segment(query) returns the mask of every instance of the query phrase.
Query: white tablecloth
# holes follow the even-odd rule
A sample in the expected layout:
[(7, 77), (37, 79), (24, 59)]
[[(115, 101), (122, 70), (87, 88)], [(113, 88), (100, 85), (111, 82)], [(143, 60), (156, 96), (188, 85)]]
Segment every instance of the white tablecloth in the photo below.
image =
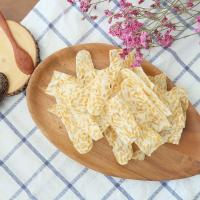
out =
[[(21, 200), (36, 199), (43, 200), (60, 199), (73, 200), (77, 199), (96, 200), (123, 200), (127, 199), (142, 200), (150, 199), (161, 200), (175, 199), (194, 200), (200, 199), (200, 175), (181, 180), (158, 182), (127, 180), (108, 176), (98, 173), (83, 166), (69, 158), (57, 149), (47, 140), (36, 126), (29, 113), (26, 102), (26, 91), (18, 95), (11, 97), (7, 97), (0, 106), (0, 200), (17, 199)], [(41, 0), (22, 22), (33, 34), (39, 45), (42, 60), (54, 52), (65, 47), (82, 43), (91, 43), (95, 42), (111, 44), (121, 47), (121, 41), (108, 34), (109, 26), (107, 22), (108, 18), (103, 15), (103, 11), (106, 7), (114, 11), (118, 9), (119, 5), (116, 0), (103, 4), (97, 8), (98, 20), (91, 22), (88, 18), (84, 21), (79, 20), (84, 16), (78, 6), (69, 4), (66, 0)], [(164, 72), (175, 84), (186, 88), (189, 93), (189, 99), (200, 113), (200, 47), (199, 43), (200, 39), (197, 35), (186, 39), (177, 41), (171, 48), (155, 48), (147, 59)], [(193, 33), (194, 27), (187, 31)]]

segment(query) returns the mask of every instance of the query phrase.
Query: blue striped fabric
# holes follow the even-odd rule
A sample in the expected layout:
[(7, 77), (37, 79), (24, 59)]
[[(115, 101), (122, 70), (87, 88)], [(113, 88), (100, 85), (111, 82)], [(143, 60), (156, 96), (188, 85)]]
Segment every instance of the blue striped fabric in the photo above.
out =
[[(72, 160), (58, 150), (44, 137), (31, 118), (26, 103), (26, 90), (17, 96), (6, 98), (0, 106), (0, 200), (17, 199), (21, 200), (36, 199), (42, 200), (61, 199), (71, 200), (75, 199), (92, 200), (123, 200), (127, 199), (132, 200), (174, 199), (181, 200), (196, 200), (200, 199), (200, 175), (185, 179), (172, 181), (155, 182), (128, 180), (112, 177), (95, 172), (87, 168)], [(80, 19), (84, 16), (77, 5), (71, 5), (65, 0), (41, 0), (21, 23), (32, 32), (37, 41), (41, 52), (41, 60), (45, 59), (49, 55), (54, 52), (65, 47), (83, 43), (89, 43), (98, 42), (122, 46), (121, 41), (108, 34), (109, 26), (107, 22), (108, 18), (101, 13), (106, 8), (115, 11), (119, 8), (119, 4), (117, 0), (113, 0), (110, 4), (103, 4), (98, 7), (96, 12), (100, 16), (96, 21), (92, 21), (87, 17), (83, 23)], [(155, 65), (165, 73), (176, 85), (185, 87), (189, 93), (189, 99), (200, 113), (200, 46), (197, 44), (200, 39), (198, 35), (186, 39), (177, 41), (171, 48), (165, 47), (161, 47), (153, 49), (148, 60)], [(179, 37), (193, 32), (195, 27), (191, 27), (190, 29), (182, 33)], [(183, 21), (180, 17), (176, 20)], [(184, 21), (183, 25), (188, 25)]]

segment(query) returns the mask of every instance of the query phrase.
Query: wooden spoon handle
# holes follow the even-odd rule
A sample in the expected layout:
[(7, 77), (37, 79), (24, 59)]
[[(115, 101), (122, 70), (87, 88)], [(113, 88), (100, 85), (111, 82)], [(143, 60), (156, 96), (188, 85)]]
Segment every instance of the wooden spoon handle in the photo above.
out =
[(4, 17), (2, 13), (1, 12), (0, 10), (0, 25), (6, 34), (12, 44), (12, 45), (17, 46), (18, 45), (15, 40), (10, 30)]

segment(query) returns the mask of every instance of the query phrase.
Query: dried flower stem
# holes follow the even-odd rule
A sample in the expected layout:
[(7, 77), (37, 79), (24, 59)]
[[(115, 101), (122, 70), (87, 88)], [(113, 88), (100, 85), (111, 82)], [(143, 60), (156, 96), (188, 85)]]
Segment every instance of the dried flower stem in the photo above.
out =
[[(107, 10), (103, 11), (109, 18), (108, 22), (111, 23), (113, 18), (120, 20), (114, 24), (110, 28), (109, 33), (113, 36), (115, 36), (122, 40), (122, 43), (124, 47), (122, 53), (119, 55), (123, 58), (133, 50), (135, 50), (136, 60), (135, 58), (135, 63), (132, 63), (131, 67), (140, 66), (143, 61), (143, 54), (140, 52), (144, 49), (149, 49), (148, 53), (145, 58), (150, 55), (152, 47), (164, 46), (170, 47), (173, 42), (187, 37), (192, 36), (200, 32), (200, 11), (196, 10), (195, 11), (195, 7), (200, 4), (200, 0), (187, 0), (187, 2), (183, 2), (182, 0), (178, 0), (174, 1), (170, 0), (152, 0), (155, 2), (147, 8), (135, 6), (125, 0), (118, 0), (121, 7), (118, 12), (114, 12)], [(91, 12), (96, 9), (97, 5), (108, 0), (99, 0), (98, 2), (92, 3), (93, 0), (79, 0), (81, 10), (85, 13), (89, 13), (88, 14), (91, 20), (95, 20), (98, 16), (91, 16)], [(178, 38), (183, 32), (192, 26), (198, 22), (198, 27), (195, 31), (195, 33)], [(180, 16), (184, 19), (177, 22), (172, 22)], [(176, 30), (179, 33), (173, 36), (171, 32)], [(147, 22), (141, 24), (140, 20), (143, 20), (147, 18)], [(143, 3), (146, 0), (139, 0), (139, 4)], [(66, 0), (72, 3), (76, 3), (72, 0)], [(190, 22), (187, 21), (193, 19), (195, 19)], [(85, 16), (82, 20), (83, 20), (87, 17)], [(185, 23), (188, 25), (181, 25)], [(186, 17), (187, 14), (190, 17)]]

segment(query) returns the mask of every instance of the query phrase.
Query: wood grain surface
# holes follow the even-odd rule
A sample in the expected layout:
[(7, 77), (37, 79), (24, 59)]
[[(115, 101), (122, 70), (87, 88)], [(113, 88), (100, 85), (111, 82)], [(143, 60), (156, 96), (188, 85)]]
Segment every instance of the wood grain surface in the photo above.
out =
[[(1, 55), (0, 62), (0, 72), (4, 73), (7, 76), (8, 80), (9, 87), (8, 89), (7, 96), (10, 96), (18, 94), (25, 89), (28, 83), (30, 76), (23, 73), (17, 66), (14, 53), (13, 48), (9, 39), (2, 28), (0, 26), (0, 57)], [(20, 24), (15, 22), (16, 21), (7, 20), (7, 23), (10, 30), (12, 34), (18, 45), (22, 48), (27, 52), (28, 52), (32, 59), (35, 68), (38, 65), (39, 61), (39, 53), (37, 44), (35, 40), (31, 34), (25, 27)]]
[[(32, 59), (30, 55), (21, 47), (18, 44), (14, 38), (8, 25), (7, 22), (1, 12), (0, 10), (0, 25), (4, 32), (7, 36), (7, 37), (10, 41), (11, 44), (13, 48), (15, 59), (15, 61), (20, 70), (24, 73), (28, 75), (32, 74), (32, 73), (34, 69), (34, 64)], [(37, 48), (36, 46), (35, 49)]]
[[(56, 104), (55, 98), (44, 93), (55, 70), (76, 76), (76, 71), (75, 60), (77, 52), (84, 49), (90, 51), (94, 65), (96, 69), (102, 69), (109, 66), (109, 50), (117, 48), (117, 47), (105, 44), (84, 44), (66, 48), (54, 53), (43, 61), (35, 70), (30, 80), (27, 91), (27, 103), (31, 115), (36, 124), (49, 141), (65, 154), (81, 164), (89, 168), (104, 174), (117, 177), (129, 179), (144, 180), (160, 181), (186, 178), (200, 173), (200, 116), (190, 102), (187, 114), (187, 118), (186, 127), (183, 132), (179, 145), (165, 144), (158, 148), (149, 158), (147, 155), (144, 161), (130, 160), (128, 164), (123, 166), (118, 164), (113, 154), (112, 149), (105, 137), (102, 139), (94, 143), (92, 150), (88, 153), (82, 155), (77, 152), (69, 138), (66, 130), (60, 119), (46, 110)], [(149, 75), (154, 76), (161, 73), (161, 71), (145, 60), (142, 66), (146, 74)], [(169, 90), (176, 85), (167, 78), (168, 88)], [(61, 125), (62, 129), (59, 128)]]
[(12, 20), (18, 22), (18, 23), (22, 21), (24, 17), (28, 14), (37, 3), (40, 0), (1, 0), (0, 3), (0, 10), (3, 14), (6, 20), (7, 19)]

